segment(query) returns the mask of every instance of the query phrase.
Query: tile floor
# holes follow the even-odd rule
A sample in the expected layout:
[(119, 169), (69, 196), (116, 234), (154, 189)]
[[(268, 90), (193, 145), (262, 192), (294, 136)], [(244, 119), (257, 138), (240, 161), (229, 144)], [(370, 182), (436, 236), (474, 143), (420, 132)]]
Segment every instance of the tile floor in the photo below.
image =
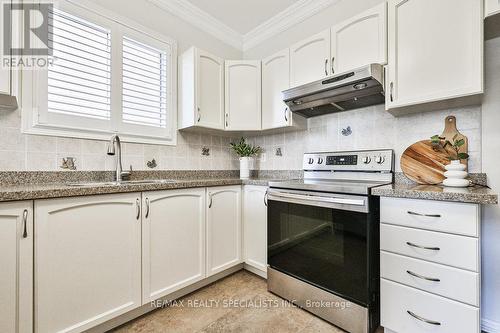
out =
[(159, 309), (113, 330), (118, 333), (158, 332), (162, 333), (201, 332), (287, 332), (322, 333), (320, 332), (339, 333), (343, 331), (301, 309), (289, 306), (280, 298), (268, 292), (265, 280), (251, 273), (245, 271), (241, 271), (182, 298), (178, 303), (172, 306)]

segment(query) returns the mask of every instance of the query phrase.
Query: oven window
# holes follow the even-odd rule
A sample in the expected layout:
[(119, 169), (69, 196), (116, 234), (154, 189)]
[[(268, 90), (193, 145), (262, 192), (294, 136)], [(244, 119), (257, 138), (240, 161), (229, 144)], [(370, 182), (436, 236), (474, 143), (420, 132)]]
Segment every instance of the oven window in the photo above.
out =
[(368, 305), (367, 250), (367, 228), (368, 218), (366, 213), (362, 213), (273, 201), (269, 201), (268, 212), (268, 262), (271, 267), (327, 290), (347, 299), (362, 305)]

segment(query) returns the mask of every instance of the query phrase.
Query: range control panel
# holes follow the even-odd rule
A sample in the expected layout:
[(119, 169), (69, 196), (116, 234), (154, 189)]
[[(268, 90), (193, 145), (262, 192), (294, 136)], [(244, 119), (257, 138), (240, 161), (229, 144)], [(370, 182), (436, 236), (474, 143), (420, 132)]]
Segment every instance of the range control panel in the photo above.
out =
[(366, 151), (338, 152), (310, 153), (304, 154), (303, 165), (303, 169), (306, 171), (362, 171), (385, 172), (392, 172), (394, 168), (394, 154), (393, 150), (368, 150)]

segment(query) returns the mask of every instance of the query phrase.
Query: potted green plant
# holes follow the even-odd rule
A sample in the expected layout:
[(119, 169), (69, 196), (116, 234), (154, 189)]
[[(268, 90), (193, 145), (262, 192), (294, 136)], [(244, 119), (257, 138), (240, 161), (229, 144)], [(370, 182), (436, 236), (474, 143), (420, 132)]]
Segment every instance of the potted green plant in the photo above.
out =
[(248, 179), (250, 176), (250, 165), (251, 159), (262, 151), (261, 147), (248, 144), (243, 137), (238, 142), (234, 142), (230, 143), (230, 146), (239, 157), (240, 161), (240, 179)]
[(431, 136), (431, 143), (435, 148), (446, 152), (451, 163), (445, 166), (446, 171), (444, 174), (446, 178), (443, 182), (443, 185), (453, 187), (465, 187), (469, 186), (470, 181), (466, 179), (469, 174), (465, 171), (467, 166), (460, 162), (469, 158), (468, 154), (464, 152), (460, 152), (461, 147), (465, 144), (465, 140), (460, 138), (456, 134), (451, 141), (447, 140), (437, 135)]

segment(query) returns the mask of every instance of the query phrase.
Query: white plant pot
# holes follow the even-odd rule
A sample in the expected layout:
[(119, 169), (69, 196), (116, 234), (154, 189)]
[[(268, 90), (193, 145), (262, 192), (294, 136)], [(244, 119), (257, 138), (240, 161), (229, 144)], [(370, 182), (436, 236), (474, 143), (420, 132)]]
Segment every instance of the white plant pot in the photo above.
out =
[(462, 188), (464, 187), (468, 187), (470, 183), (467, 179), (468, 174), (465, 170), (466, 166), (460, 163), (460, 160), (452, 160), (450, 164), (444, 167), (447, 171), (443, 174), (447, 177), (443, 182), (443, 185), (450, 187), (458, 187)]
[(250, 178), (250, 173), (251, 159), (252, 161), (251, 157), (241, 157), (240, 160), (240, 179), (246, 179)]

